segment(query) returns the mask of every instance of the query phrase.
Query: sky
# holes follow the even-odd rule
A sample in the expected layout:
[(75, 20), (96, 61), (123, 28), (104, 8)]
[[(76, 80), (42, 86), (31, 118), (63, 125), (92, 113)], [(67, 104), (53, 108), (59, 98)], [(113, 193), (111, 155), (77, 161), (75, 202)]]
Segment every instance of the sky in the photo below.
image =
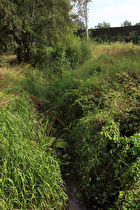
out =
[(89, 11), (88, 20), (88, 28), (96, 28), (94, 27), (98, 25), (98, 23), (103, 23), (103, 21), (104, 21), (111, 24), (111, 27), (120, 27), (122, 23), (126, 20), (128, 20), (132, 22), (132, 26), (133, 25), (139, 22), (140, 22), (140, 0), (91, 0), (91, 1), (88, 6)]

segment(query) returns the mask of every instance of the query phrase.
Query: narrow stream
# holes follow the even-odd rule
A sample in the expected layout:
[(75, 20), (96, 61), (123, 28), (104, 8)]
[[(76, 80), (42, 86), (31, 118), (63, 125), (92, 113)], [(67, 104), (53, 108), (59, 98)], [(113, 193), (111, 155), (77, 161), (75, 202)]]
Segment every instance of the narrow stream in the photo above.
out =
[(76, 190), (73, 186), (70, 190), (69, 194), (69, 198), (70, 200), (69, 201), (68, 210), (86, 210), (85, 206), (81, 205), (76, 197)]
[[(68, 207), (67, 205), (67, 210), (87, 210), (87, 208), (83, 205), (85, 204), (81, 204), (79, 200), (77, 198), (77, 192), (76, 188), (73, 183), (73, 177), (71, 175), (69, 166), (67, 166), (68, 168), (63, 171), (63, 178), (66, 184), (66, 192), (69, 198)], [(69, 172), (69, 175), (66, 176), (66, 174), (65, 176), (66, 172)]]

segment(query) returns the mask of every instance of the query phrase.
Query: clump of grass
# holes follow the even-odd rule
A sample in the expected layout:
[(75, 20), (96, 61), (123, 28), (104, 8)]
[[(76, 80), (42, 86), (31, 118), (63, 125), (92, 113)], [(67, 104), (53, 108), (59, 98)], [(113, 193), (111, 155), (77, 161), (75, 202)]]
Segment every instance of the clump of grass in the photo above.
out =
[(22, 86), (24, 89), (25, 90), (32, 95), (36, 96), (37, 97), (43, 101), (44, 100), (45, 102), (46, 91), (48, 84), (48, 80), (47, 82), (46, 76), (42, 75), (43, 73), (44, 72), (37, 70), (39, 69), (30, 69), (30, 73), (29, 71), (27, 75), (26, 73), (26, 75), (23, 79), (21, 83), (22, 83)]
[(0, 112), (0, 125), (1, 129), (0, 134), (0, 173), (1, 177), (0, 182), (0, 192), (1, 196), (0, 207), (2, 209), (63, 209), (66, 203), (67, 197), (64, 190), (65, 190), (63, 181), (61, 177), (60, 166), (57, 160), (55, 150), (51, 147), (55, 137), (52, 138), (51, 136), (46, 137), (48, 126), (50, 131), (49, 121), (48, 120), (45, 127), (40, 124), (35, 110), (31, 104), (27, 95), (23, 94), (11, 102), (8, 106), (3, 105)]

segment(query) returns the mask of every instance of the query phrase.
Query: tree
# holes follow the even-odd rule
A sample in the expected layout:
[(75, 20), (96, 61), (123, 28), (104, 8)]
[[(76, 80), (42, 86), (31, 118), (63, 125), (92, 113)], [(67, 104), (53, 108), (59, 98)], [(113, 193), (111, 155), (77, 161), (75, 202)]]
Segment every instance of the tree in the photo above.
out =
[(132, 26), (132, 22), (127, 20), (125, 20), (121, 25), (121, 27)]
[(10, 35), (13, 38), (16, 44), (16, 50), (18, 61), (21, 62), (22, 60), (29, 61), (33, 51), (33, 49), (36, 53), (38, 49), (42, 49), (43, 46), (47, 44), (50, 45), (51, 43), (64, 38), (64, 34), (66, 31), (67, 26), (70, 22), (69, 12), (71, 8), (69, 0), (12, 0), (0, 0), (0, 31), (3, 31), (3, 35), (7, 41)]
[(139, 23), (137, 23), (133, 26), (140, 26), (140, 21)]
[(73, 22), (74, 22), (74, 26), (76, 23), (76, 26), (80, 29), (84, 29), (85, 27), (85, 25), (82, 19), (80, 18), (79, 17), (77, 14), (73, 13), (71, 14), (70, 15), (70, 16)]
[(9, 36), (12, 32), (11, 22), (12, 18), (12, 14), (14, 14), (15, 9), (13, 4), (9, 0), (5, 1), (7, 0), (0, 0), (0, 44), (1, 50), (3, 50), (7, 48), (7, 43), (9, 39)]
[(110, 26), (111, 28), (110, 23), (108, 23), (104, 21), (102, 22), (104, 23), (98, 23), (98, 25), (94, 27), (98, 29), (103, 28), (110, 28)]
[(85, 24), (86, 31), (87, 37), (88, 39), (88, 3), (92, 1), (90, 0), (73, 0), (70, 2), (74, 2), (74, 6), (76, 6), (78, 10), (78, 15), (79, 19), (83, 19), (83, 20)]

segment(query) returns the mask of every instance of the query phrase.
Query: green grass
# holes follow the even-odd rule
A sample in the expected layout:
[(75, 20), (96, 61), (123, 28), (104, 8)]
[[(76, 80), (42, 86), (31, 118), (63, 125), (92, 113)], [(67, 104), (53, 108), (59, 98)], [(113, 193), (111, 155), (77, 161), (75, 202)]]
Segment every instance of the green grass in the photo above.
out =
[(5, 210), (6, 209), (62, 209), (65, 207), (67, 198), (65, 191), (64, 183), (61, 176), (59, 161), (57, 160), (55, 150), (51, 147), (54, 140), (54, 138), (52, 142), (52, 136), (46, 136), (50, 134), (51, 125), (47, 119), (45, 126), (39, 121), (37, 114), (27, 94), (21, 94), (12, 101), (5, 103), (1, 106), (0, 115), (0, 125), (1, 129), (0, 134), (0, 172), (1, 176), (0, 183), (0, 193), (1, 195), (0, 208)]

